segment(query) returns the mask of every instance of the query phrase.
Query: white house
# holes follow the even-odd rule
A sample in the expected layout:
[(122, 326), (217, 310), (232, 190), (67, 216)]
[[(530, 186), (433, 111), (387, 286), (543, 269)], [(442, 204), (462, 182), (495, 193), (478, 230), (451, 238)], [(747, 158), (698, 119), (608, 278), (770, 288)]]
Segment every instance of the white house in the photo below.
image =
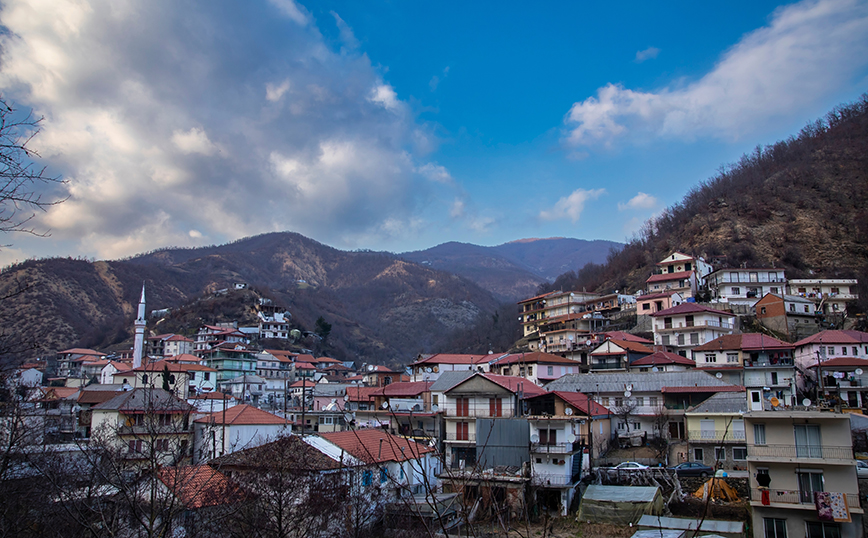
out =
[(290, 434), (293, 424), (284, 418), (245, 404), (240, 404), (205, 416), (194, 421), (194, 463), (208, 460), (246, 448), (257, 446), (273, 440), (280, 436)]
[(655, 345), (664, 347), (668, 351), (687, 357), (693, 348), (711, 341), (721, 336), (734, 333), (736, 316), (730, 313), (706, 307), (696, 303), (687, 302), (668, 309), (651, 314)]

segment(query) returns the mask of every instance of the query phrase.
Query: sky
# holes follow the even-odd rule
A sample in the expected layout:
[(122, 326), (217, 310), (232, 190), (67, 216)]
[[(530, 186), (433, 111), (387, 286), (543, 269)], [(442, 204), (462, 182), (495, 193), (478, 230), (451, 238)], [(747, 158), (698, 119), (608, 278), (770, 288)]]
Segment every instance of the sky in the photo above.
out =
[(61, 256), (116, 259), (167, 246), (204, 246), (273, 231), (294, 231), (339, 249), (420, 250), (451, 240), (491, 246), (534, 236), (627, 241), (650, 218), (680, 200), (687, 191), (755, 147), (786, 138), (837, 105), (853, 101), (868, 89), (868, 1), (844, 0), (689, 2), (464, 2), (335, 1), (6, 0), (0, 10), (0, 94), (18, 109), (45, 118), (30, 146), (40, 153), (38, 164), (66, 181), (44, 195), (67, 198), (30, 222), (48, 238), (9, 233), (0, 240), (0, 266), (32, 257)]

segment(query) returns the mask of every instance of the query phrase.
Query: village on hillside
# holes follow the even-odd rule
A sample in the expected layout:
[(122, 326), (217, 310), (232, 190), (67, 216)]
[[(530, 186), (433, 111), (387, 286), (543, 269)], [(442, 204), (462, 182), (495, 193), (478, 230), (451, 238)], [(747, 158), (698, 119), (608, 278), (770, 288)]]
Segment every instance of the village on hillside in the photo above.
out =
[(68, 524), (68, 535), (262, 536), (529, 536), (557, 536), (559, 521), (592, 529), (618, 529), (618, 536), (758, 536), (862, 537), (864, 504), (858, 480), (868, 475), (868, 333), (852, 330), (856, 279), (788, 279), (783, 268), (726, 267), (726, 263), (674, 252), (659, 262), (644, 291), (601, 295), (580, 290), (561, 290), (520, 300), (517, 307), (521, 331), (515, 349), (478, 354), (422, 354), (399, 369), (315, 356), (311, 353), (262, 348), (256, 342), (293, 339), (288, 308), (262, 300), (256, 305), (259, 326), (204, 325), (192, 336), (147, 333), (147, 288), (142, 288), (132, 349), (114, 353), (72, 347), (49, 357), (24, 357), (7, 377), (4, 395), (0, 487), (20, 500), (1, 520), (25, 517), (35, 529)]

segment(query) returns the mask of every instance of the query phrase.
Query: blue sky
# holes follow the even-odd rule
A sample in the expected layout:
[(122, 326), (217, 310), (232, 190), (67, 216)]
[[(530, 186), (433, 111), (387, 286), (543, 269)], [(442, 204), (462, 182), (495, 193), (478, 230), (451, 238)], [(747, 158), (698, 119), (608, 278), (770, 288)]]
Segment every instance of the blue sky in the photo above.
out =
[(837, 104), (853, 100), (868, 89), (868, 3), (854, 0), (700, 3), (554, 3), (535, 6), (514, 2), (327, 2), (280, 0), (241, 3), (187, 2), (11, 1), (2, 7), (0, 87), (5, 98), (46, 118), (35, 144), (48, 168), (69, 181), (60, 193), (70, 199), (32, 221), (51, 238), (11, 235), (0, 253), (0, 265), (32, 256), (62, 255), (117, 258), (160, 247), (216, 244), (268, 231), (293, 230), (341, 249), (416, 250), (451, 240), (491, 245), (522, 238), (559, 236), (624, 241), (650, 217), (679, 200), (687, 190), (753, 147), (787, 137)]

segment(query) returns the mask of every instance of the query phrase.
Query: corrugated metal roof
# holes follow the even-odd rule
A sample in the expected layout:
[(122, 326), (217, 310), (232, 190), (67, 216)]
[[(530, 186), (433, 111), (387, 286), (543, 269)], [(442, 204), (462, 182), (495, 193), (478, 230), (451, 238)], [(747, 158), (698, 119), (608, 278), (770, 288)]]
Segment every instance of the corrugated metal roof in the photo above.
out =
[(747, 400), (746, 393), (736, 392), (729, 392), (727, 393), (719, 393), (715, 394), (703, 402), (688, 409), (685, 413), (742, 413), (747, 412)]
[(604, 392), (623, 392), (626, 385), (633, 385), (633, 392), (661, 392), (664, 387), (724, 387), (735, 387), (705, 372), (692, 370), (678, 372), (611, 373), (568, 374), (546, 385), (545, 389), (550, 392), (555, 390), (587, 393)]

